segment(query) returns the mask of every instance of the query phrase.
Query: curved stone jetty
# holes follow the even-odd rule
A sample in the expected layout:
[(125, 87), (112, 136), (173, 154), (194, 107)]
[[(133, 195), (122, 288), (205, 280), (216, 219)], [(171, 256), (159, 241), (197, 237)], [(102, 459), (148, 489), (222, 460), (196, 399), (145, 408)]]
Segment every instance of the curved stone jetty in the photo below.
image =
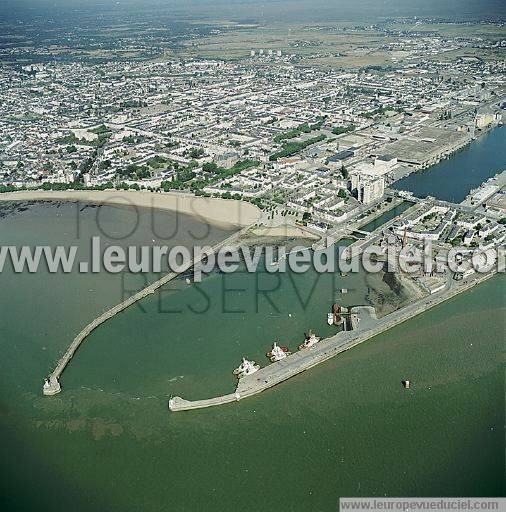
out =
[[(45, 381), (43, 387), (43, 394), (47, 396), (53, 396), (61, 391), (61, 386), (59, 382), (61, 375), (79, 347), (87, 336), (95, 329), (106, 321), (140, 300), (153, 293), (159, 288), (202, 261), (207, 256), (207, 252), (199, 255), (194, 259), (182, 266), (176, 271), (169, 273), (163, 277), (102, 314), (87, 325), (74, 339), (62, 357), (53, 371)], [(212, 252), (218, 252), (222, 247), (231, 246), (250, 229), (250, 226), (244, 228), (222, 241), (215, 244), (212, 248)]]

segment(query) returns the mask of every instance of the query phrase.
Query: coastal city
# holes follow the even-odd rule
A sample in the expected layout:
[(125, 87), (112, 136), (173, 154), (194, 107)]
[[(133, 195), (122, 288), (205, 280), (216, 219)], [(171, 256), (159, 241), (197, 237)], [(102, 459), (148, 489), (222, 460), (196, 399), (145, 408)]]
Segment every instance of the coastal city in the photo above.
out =
[[(143, 62), (109, 62), (101, 64), (55, 62), (0, 68), (0, 89), (3, 99), (0, 109), (0, 185), (4, 191), (19, 188), (58, 188), (74, 186), (162, 191), (185, 190), (197, 195), (248, 200), (270, 213), (269, 218), (283, 217), (286, 222), (303, 222), (319, 232), (360, 215), (366, 206), (382, 200), (388, 187), (400, 178), (426, 168), (462, 148), (494, 126), (503, 123), (505, 60), (459, 59), (457, 66), (425, 54), (439, 54), (468, 46), (469, 42), (408, 34), (401, 63), (386, 69), (341, 70), (296, 66), (294, 57), (277, 51), (253, 48), (249, 57), (233, 62), (214, 60), (173, 60), (161, 63)], [(491, 48), (501, 43), (489, 42)]]
[[(337, 69), (298, 65), (297, 55), (273, 49), (254, 48), (242, 59), (231, 61), (212, 59), (175, 59), (164, 62), (108, 62), (103, 64), (55, 62), (1, 68), (0, 81), (3, 100), (0, 109), (0, 191), (37, 188), (48, 190), (93, 189), (146, 190), (159, 193), (183, 191), (198, 196), (249, 201), (264, 211), (258, 226), (301, 226), (316, 237), (327, 236), (344, 225), (358, 227), (395, 195), (410, 199), (409, 192), (395, 191), (397, 180), (436, 164), (502, 123), (505, 107), (505, 60), (459, 57), (456, 65), (438, 57), (445, 53), (477, 46), (481, 49), (499, 49), (505, 41), (484, 41), (479, 38), (446, 38), (409, 31), (397, 33), (403, 54), (386, 68)], [(415, 223), (400, 223), (394, 233), (416, 239), (430, 238), (456, 245), (488, 246), (503, 242), (506, 228), (499, 224), (506, 216), (502, 178), (492, 185), (484, 186), (459, 214), (451, 205), (438, 210), (429, 201), (425, 218), (433, 223), (424, 230), (410, 229)]]
[[(27, 0), (26, 6), (0, 7), (0, 299), (4, 397), (0, 402), (0, 423), (9, 464), (7, 510), (129, 511), (190, 510), (342, 510), (343, 496), (499, 496), (504, 494), (504, 274), (506, 270), (506, 26), (491, 0), (441, 1), (437, 8), (415, 0), (355, 0), (250, 2), (121, 0), (80, 3)], [(36, 500), (17, 489), (27, 478), (33, 483)]]

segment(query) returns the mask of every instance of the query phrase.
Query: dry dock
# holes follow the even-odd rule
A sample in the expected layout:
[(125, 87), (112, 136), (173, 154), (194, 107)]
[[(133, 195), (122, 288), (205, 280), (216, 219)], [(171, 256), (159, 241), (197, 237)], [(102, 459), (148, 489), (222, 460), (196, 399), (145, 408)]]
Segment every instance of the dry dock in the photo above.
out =
[(285, 359), (271, 364), (259, 370), (254, 374), (241, 378), (234, 393), (205, 400), (190, 401), (177, 397), (171, 398), (169, 402), (170, 411), (179, 411), (197, 409), (225, 404), (252, 396), (278, 384), (334, 356), (359, 344), (441, 303), (493, 276), (496, 272), (491, 272), (487, 274), (476, 274), (464, 281), (456, 282), (448, 275), (446, 287), (442, 290), (381, 318), (376, 319), (374, 314), (363, 307), (359, 307), (357, 312), (354, 307), (350, 312), (360, 314), (361, 320), (356, 330), (341, 332), (330, 338), (324, 340), (311, 348), (299, 351), (289, 356)]
[[(156, 290), (175, 278), (182, 273), (204, 260), (206, 253), (198, 256), (193, 260), (182, 266), (177, 271), (169, 273), (157, 281), (153, 283), (124, 301), (105, 312), (91, 322), (77, 335), (69, 346), (53, 371), (45, 381), (43, 388), (43, 394), (47, 396), (55, 395), (61, 391), (61, 386), (59, 380), (61, 375), (79, 347), (89, 334), (99, 326), (122, 311), (149, 295), (154, 293)], [(211, 249), (215, 253), (225, 246), (234, 246), (240, 238), (243, 235), (248, 231), (250, 227), (246, 227), (220, 242), (215, 244)]]

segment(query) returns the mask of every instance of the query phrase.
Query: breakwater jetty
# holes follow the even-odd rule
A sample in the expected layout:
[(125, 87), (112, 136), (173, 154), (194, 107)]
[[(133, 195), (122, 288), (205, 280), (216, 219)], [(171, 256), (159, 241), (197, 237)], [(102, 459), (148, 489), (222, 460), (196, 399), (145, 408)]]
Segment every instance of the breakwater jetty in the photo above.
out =
[[(124, 301), (108, 310), (84, 327), (73, 340), (51, 374), (45, 379), (43, 387), (43, 394), (47, 396), (55, 395), (61, 391), (61, 386), (59, 380), (63, 372), (80, 346), (90, 333), (103, 323), (142, 299), (152, 294), (159, 288), (175, 278), (182, 273), (203, 261), (207, 257), (207, 252), (199, 255), (194, 259), (181, 266), (177, 271), (170, 272), (161, 278), (130, 297)], [(216, 253), (223, 247), (234, 246), (238, 241), (250, 228), (250, 225), (236, 232), (222, 241), (212, 246), (212, 251)]]
[[(340, 353), (350, 349), (367, 340), (471, 288), (495, 275), (498, 270), (483, 274), (475, 274), (463, 281), (456, 281), (449, 275), (444, 289), (421, 299), (377, 320), (374, 314), (366, 311), (365, 321), (360, 322), (356, 330), (341, 332), (332, 337), (324, 340), (309, 349), (299, 351), (279, 361), (262, 368), (253, 374), (240, 379), (234, 393), (208, 399), (193, 401), (186, 400), (180, 397), (174, 397), (169, 400), (169, 410), (174, 411), (180, 411), (198, 409), (230, 403), (255, 395), (323, 362)], [(498, 271), (504, 272), (504, 264)], [(360, 306), (361, 311), (368, 309)]]

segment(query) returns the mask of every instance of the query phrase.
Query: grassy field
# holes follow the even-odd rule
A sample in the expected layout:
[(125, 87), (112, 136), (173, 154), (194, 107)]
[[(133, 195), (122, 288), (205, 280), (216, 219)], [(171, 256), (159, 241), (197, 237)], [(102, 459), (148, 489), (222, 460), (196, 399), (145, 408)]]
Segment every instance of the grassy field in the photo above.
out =
[(434, 24), (420, 23), (405, 25), (394, 24), (386, 25), (387, 28), (393, 30), (403, 30), (414, 32), (419, 32), (436, 33), (444, 37), (477, 37), (497, 39), (506, 37), (506, 28), (498, 25), (482, 24), (478, 23), (474, 24), (452, 24), (438, 23)]
[[(372, 30), (352, 32), (343, 24), (339, 27), (342, 31), (331, 30), (330, 28), (313, 27), (293, 25), (282, 25), (260, 26), (246, 29), (232, 30), (227, 33), (194, 39), (186, 44), (182, 54), (187, 57), (221, 58), (228, 59), (241, 58), (249, 56), (251, 50), (281, 50), (284, 55), (296, 55), (302, 59), (302, 64), (318, 64), (344, 66), (354, 65), (365, 66), (388, 60), (384, 54), (374, 55), (376, 49), (390, 42), (391, 38)], [(304, 60), (315, 55), (319, 60), (315, 63)]]
[[(184, 57), (235, 59), (248, 57), (251, 50), (281, 50), (284, 55), (294, 55), (298, 57), (300, 65), (312, 65), (330, 67), (351, 68), (373, 66), (387, 66), (406, 57), (407, 53), (398, 48), (394, 51), (385, 50), (385, 45), (399, 41), (397, 37), (385, 33), (368, 26), (351, 23), (341, 23), (310, 25), (280, 24), (239, 26), (232, 24), (226, 25), (228, 31), (215, 35), (197, 38), (188, 41), (179, 53)], [(477, 37), (497, 39), (506, 37), (506, 29), (495, 25), (417, 24), (412, 25), (392, 24), (383, 27), (396, 31), (436, 34), (446, 37)], [(504, 58), (501, 53), (470, 48), (440, 54), (434, 58), (452, 59), (462, 56), (480, 56), (486, 59)]]
[(431, 57), (433, 60), (446, 61), (453, 61), (459, 58), (464, 57), (478, 57), (483, 59), (487, 61), (496, 60), (505, 60), (505, 54), (504, 49), (491, 50), (487, 49), (471, 48), (461, 48), (463, 49), (454, 50), (441, 53), (435, 56)]
[[(497, 24), (399, 23), (382, 23), (373, 26), (362, 22), (303, 23), (273, 22), (262, 24), (253, 22), (241, 23), (205, 17), (197, 21), (187, 21), (182, 24), (150, 26), (147, 22), (118, 23), (83, 32), (83, 37), (92, 37), (88, 44), (62, 39), (60, 43), (44, 42), (55, 56), (70, 56), (92, 60), (101, 59), (121, 59), (165, 61), (174, 57), (234, 60), (249, 57), (251, 50), (281, 51), (283, 55), (295, 56), (294, 62), (304, 66), (317, 66), (343, 68), (352, 68), (374, 66), (388, 66), (412, 56), (398, 44), (402, 37), (409, 38), (411, 33), (432, 35), (437, 33), (443, 37), (479, 37), (485, 40), (498, 40), (506, 38), (506, 28)], [(50, 36), (50, 31), (42, 36), (32, 30), (31, 36), (21, 34), (19, 27), (6, 23), (0, 23), (0, 43), (7, 48), (19, 46), (35, 52), (38, 45)], [(440, 53), (430, 58), (449, 60), (464, 56), (478, 56), (488, 60), (505, 58), (500, 50), (483, 50), (470, 48)], [(142, 43), (145, 37), (156, 42), (157, 50), (152, 54), (144, 49)], [(97, 43), (95, 36), (110, 43), (110, 47)], [(393, 43), (398, 43), (391, 51), (386, 47)], [(404, 34), (400, 39), (394, 32)], [(124, 37), (127, 41), (119, 45)]]

